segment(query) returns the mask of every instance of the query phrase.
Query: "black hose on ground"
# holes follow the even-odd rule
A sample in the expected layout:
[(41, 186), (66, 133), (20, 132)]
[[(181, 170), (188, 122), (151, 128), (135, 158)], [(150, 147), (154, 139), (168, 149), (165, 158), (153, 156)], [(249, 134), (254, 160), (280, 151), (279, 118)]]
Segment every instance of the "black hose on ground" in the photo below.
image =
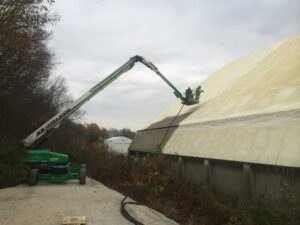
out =
[(121, 204), (121, 213), (125, 218), (131, 222), (136, 225), (145, 225), (130, 215), (126, 209), (125, 206), (128, 204), (142, 205), (141, 203), (135, 202), (125, 202), (127, 198), (127, 196), (125, 196), (122, 201)]

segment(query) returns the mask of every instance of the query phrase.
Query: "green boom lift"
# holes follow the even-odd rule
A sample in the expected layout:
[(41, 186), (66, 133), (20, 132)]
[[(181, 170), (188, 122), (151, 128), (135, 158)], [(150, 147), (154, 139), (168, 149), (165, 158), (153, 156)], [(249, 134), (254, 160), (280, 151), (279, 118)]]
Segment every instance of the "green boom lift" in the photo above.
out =
[(137, 55), (137, 56), (132, 57), (123, 65), (99, 83), (93, 87), (84, 94), (63, 111), (57, 114), (24, 139), (23, 143), (27, 150), (23, 159), (24, 163), (29, 166), (30, 170), (28, 181), (29, 185), (36, 185), (38, 180), (44, 180), (57, 183), (72, 179), (79, 179), (79, 184), (85, 184), (86, 166), (83, 164), (80, 169), (73, 167), (70, 163), (68, 155), (58, 153), (43, 149), (37, 149), (47, 138), (54, 129), (59, 127), (59, 125), (75, 111), (81, 107), (85, 103), (111, 83), (124, 73), (131, 69), (135, 64), (136, 62), (140, 62), (152, 70), (174, 90), (175, 96), (181, 100), (182, 104), (187, 105), (191, 105), (199, 103), (199, 98), (202, 91), (201, 86), (197, 87), (194, 93), (192, 92), (191, 88), (187, 88), (185, 96), (182, 95), (175, 86), (166, 79), (153, 64), (142, 57)]

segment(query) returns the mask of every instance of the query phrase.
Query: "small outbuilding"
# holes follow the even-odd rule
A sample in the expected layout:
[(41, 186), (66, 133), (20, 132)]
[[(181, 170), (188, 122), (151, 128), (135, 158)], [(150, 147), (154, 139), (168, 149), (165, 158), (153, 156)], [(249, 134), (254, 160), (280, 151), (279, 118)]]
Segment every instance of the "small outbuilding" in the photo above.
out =
[(128, 153), (128, 149), (132, 141), (132, 140), (128, 138), (123, 136), (118, 136), (120, 137), (114, 137), (104, 140), (104, 142), (110, 152), (111, 151), (116, 152), (122, 154), (126, 154)]

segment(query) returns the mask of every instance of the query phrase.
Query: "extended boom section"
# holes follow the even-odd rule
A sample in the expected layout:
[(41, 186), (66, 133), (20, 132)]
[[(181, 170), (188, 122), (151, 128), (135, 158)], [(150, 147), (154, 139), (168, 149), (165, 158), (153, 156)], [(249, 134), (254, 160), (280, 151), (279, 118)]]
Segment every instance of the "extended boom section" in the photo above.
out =
[(165, 82), (173, 89), (176, 97), (181, 99), (182, 103), (186, 105), (190, 105), (197, 104), (199, 101), (200, 94), (202, 91), (200, 85), (196, 90), (194, 94), (190, 88), (186, 89), (186, 94), (185, 98), (181, 93), (170, 81), (166, 79), (154, 65), (141, 56), (137, 56), (131, 57), (127, 62), (112, 73), (99, 83), (93, 87), (84, 94), (63, 111), (59, 113), (53, 117), (36, 130), (23, 140), (24, 145), (28, 148), (33, 145), (33, 143), (43, 136), (52, 129), (58, 127), (63, 120), (67, 118), (78, 109), (85, 103), (119, 77), (123, 74), (128, 71), (134, 66), (136, 62), (140, 62), (152, 70)]

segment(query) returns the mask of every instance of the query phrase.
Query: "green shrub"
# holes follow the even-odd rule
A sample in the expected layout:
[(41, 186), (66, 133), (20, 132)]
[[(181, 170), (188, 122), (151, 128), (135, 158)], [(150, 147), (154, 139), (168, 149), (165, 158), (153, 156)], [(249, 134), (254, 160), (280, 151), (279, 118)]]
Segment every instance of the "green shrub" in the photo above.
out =
[(23, 180), (26, 178), (26, 170), (24, 164), (23, 166), (22, 158), (24, 154), (24, 150), (23, 147), (13, 140), (9, 141), (2, 141), (0, 144), (0, 188), (3, 188), (11, 186), (18, 184)]
[(300, 221), (299, 207), (297, 207), (297, 203), (289, 202), (285, 204), (280, 204), (272, 206), (268, 206), (262, 203), (263, 196), (251, 199), (247, 199), (243, 204), (241, 210), (247, 218), (252, 218), (253, 224), (258, 225), (298, 225)]

